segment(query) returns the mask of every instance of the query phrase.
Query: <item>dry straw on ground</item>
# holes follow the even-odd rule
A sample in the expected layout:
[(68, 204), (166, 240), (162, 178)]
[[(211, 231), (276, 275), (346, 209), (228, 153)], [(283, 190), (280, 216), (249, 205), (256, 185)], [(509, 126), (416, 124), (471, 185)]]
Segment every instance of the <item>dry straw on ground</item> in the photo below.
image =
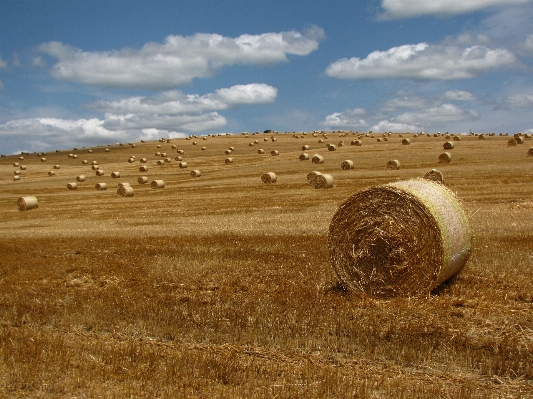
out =
[(333, 177), (329, 174), (321, 174), (316, 177), (316, 181), (314, 185), (315, 190), (316, 189), (321, 189), (332, 188), (333, 186)]
[(264, 173), (261, 177), (262, 182), (266, 184), (269, 184), (274, 183), (277, 181), (277, 177), (275, 173), (273, 172), (266, 172), (268, 173)]
[(415, 296), (428, 294), (440, 284), (459, 272), (469, 258), (472, 242), (472, 234), (466, 214), (452, 192), (442, 185), (425, 179), (414, 179), (371, 188), (354, 194), (341, 205), (333, 217), (329, 229), (328, 244), (332, 265), (343, 285), (352, 290), (374, 297)]
[(18, 200), (18, 207), (19, 211), (24, 211), (33, 209), (38, 208), (38, 201), (36, 197), (34, 196), (26, 196), (24, 197), (20, 197)]
[(449, 163), (451, 160), (452, 156), (449, 152), (445, 152), (441, 154), (440, 153), (439, 159), (439, 163)]
[(444, 184), (444, 178), (442, 173), (436, 169), (431, 169), (431, 170), (425, 173), (423, 177), (425, 179), (434, 181), (438, 183)]
[(341, 169), (343, 170), (347, 170), (354, 169), (354, 162), (350, 160), (346, 160), (341, 163)]
[(392, 170), (396, 170), (400, 169), (401, 166), (399, 161), (397, 160), (392, 160), (387, 163), (387, 169)]

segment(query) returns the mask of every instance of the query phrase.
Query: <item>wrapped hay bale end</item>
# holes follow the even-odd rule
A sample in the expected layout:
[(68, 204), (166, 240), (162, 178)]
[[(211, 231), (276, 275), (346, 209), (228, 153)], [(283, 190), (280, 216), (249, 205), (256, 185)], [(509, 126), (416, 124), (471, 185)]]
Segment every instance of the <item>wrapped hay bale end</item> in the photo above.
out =
[(33, 209), (38, 208), (38, 201), (36, 197), (32, 196), (27, 196), (25, 197), (20, 197), (18, 200), (18, 207), (19, 211), (24, 211)]
[(443, 185), (424, 179), (414, 179), (375, 187), (354, 194), (341, 205), (333, 217), (329, 227), (328, 244), (332, 265), (343, 285), (350, 289), (375, 297), (413, 296), (426, 295), (439, 285), (460, 271), (469, 257), (472, 243), (472, 233), (466, 214), (452, 192)]
[(266, 184), (269, 184), (274, 183), (277, 181), (277, 177), (275, 173), (273, 172), (267, 172), (269, 173), (264, 173), (261, 177), (262, 182)]
[(425, 173), (423, 177), (425, 179), (434, 181), (438, 183), (444, 184), (444, 178), (442, 173), (436, 169), (431, 169), (431, 170)]
[(347, 170), (354, 169), (354, 162), (350, 160), (346, 160), (341, 163), (341, 169), (343, 170)]

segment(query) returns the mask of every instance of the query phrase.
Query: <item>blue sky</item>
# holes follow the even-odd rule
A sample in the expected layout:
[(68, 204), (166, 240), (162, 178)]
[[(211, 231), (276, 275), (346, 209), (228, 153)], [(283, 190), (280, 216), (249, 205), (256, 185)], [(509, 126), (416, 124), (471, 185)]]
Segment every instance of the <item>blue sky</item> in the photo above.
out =
[(8, 154), (23, 151), (47, 151), (55, 149), (210, 133), (274, 130), (283, 131), (335, 130), (413, 132), (533, 132), (533, 0), (493, 0), (229, 1), (120, 1), (48, 1), (0, 0), (0, 152)]

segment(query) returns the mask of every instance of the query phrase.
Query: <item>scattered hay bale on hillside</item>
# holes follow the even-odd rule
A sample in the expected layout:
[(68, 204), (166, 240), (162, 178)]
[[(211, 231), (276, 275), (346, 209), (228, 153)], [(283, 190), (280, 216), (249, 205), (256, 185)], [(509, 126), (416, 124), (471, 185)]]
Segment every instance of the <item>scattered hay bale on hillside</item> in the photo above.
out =
[(313, 164), (320, 164), (324, 163), (324, 157), (318, 154), (314, 154), (311, 160)]
[(310, 146), (308, 145), (303, 145), (302, 147), (302, 151), (306, 151), (309, 150)]
[(148, 177), (144, 176), (140, 176), (139, 178), (138, 176), (138, 184), (147, 184), (148, 182)]
[(265, 153), (264, 149), (258, 149), (257, 153), (260, 154), (264, 154)]
[(38, 208), (38, 201), (36, 197), (34, 196), (27, 196), (23, 197), (19, 197), (17, 203), (19, 211), (25, 211)]
[(225, 152), (225, 154), (229, 155), (230, 154), (233, 152), (229, 149), (226, 149)]
[(404, 145), (409, 145), (410, 143), (410, 139), (406, 138), (404, 138), (403, 140), (402, 138), (401, 144)]
[(302, 153), (299, 157), (299, 159), (300, 161), (309, 160), (309, 154), (305, 153)]
[(162, 180), (153, 180), (151, 183), (151, 188), (154, 189), (160, 189), (165, 187), (165, 182)]
[(333, 144), (328, 144), (327, 147), (328, 151), (336, 151), (337, 147)]
[(52, 171), (52, 170), (48, 172), (48, 176), (55, 176), (55, 171)]
[(423, 177), (425, 179), (434, 181), (438, 183), (444, 184), (444, 178), (442, 173), (436, 169), (431, 169), (431, 170), (425, 173)]
[(271, 153), (272, 156), (277, 156), (279, 155), (279, 151), (277, 150), (272, 150)]
[(528, 151), (527, 156), (533, 156), (533, 147), (531, 147)]
[(57, 165), (57, 164), (52, 167), (55, 169), (60, 169), (60, 165)]
[(273, 172), (266, 172), (268, 173), (264, 173), (261, 177), (262, 182), (265, 184), (269, 184), (274, 183), (277, 181), (277, 177), (275, 173)]
[(445, 152), (441, 154), (440, 153), (439, 159), (439, 163), (448, 163), (451, 161), (452, 157), (452, 156), (449, 152)]
[(128, 184), (128, 185), (123, 184), (125, 185), (119, 185), (119, 186), (117, 190), (117, 194), (122, 197), (133, 197), (134, 195), (134, 191), (132, 187)]
[(396, 170), (400, 169), (401, 165), (399, 161), (397, 160), (392, 160), (387, 163), (387, 169), (392, 170)]
[(99, 169), (97, 170), (96, 171), (96, 175), (99, 176), (103, 176), (105, 174), (103, 170)]
[(446, 150), (450, 150), (454, 148), (454, 143), (451, 141), (446, 141), (443, 145), (443, 149)]
[(116, 171), (114, 171), (111, 173), (111, 177), (114, 178), (120, 178), (120, 172)]
[(321, 174), (316, 177), (316, 181), (314, 185), (315, 190), (316, 189), (321, 189), (332, 188), (333, 186), (333, 177), (329, 174)]
[(41, 162), (46, 162), (46, 158), (44, 157), (42, 157), (41, 160)]
[(313, 172), (309, 172), (306, 177), (307, 182), (312, 185), (315, 185), (317, 180), (318, 176), (322, 174), (321, 172), (317, 171), (311, 171)]
[(67, 184), (67, 189), (70, 190), (76, 190), (77, 188), (77, 183), (73, 182)]
[(13, 178), (14, 181), (16, 181), (20, 180), (20, 176), (18, 175), (14, 175)]
[(95, 184), (95, 189), (99, 191), (102, 191), (107, 190), (107, 184), (105, 183), (99, 183)]
[(84, 182), (86, 179), (85, 175), (78, 175), (76, 179), (78, 183), (79, 182)]
[(469, 257), (472, 244), (472, 234), (466, 214), (452, 192), (443, 185), (424, 179), (413, 179), (370, 188), (352, 195), (340, 206), (333, 217), (329, 227), (328, 244), (332, 265), (343, 286), (371, 297), (386, 298), (398, 296), (414, 296), (427, 295), (439, 285), (460, 271)]
[(183, 161), (178, 164), (179, 168), (187, 168), (188, 164), (187, 166), (187, 162)]
[(357, 146), (361, 146), (362, 145), (362, 141), (360, 140), (353, 140), (352, 142), (351, 140), (351, 145)]
[(507, 145), (510, 146), (517, 146), (518, 143), (517, 143), (516, 139), (512, 138), (508, 140)]
[(20, 175), (21, 173), (21, 171), (20, 170), (16, 170), (12, 173), (14, 173), (14, 175)]
[(524, 142), (524, 138), (523, 136), (519, 136), (515, 138), (515, 139), (518, 145), (519, 144), (523, 144)]
[(93, 171), (95, 171), (99, 169), (99, 165), (95, 164), (94, 163), (91, 167)]
[(182, 149), (178, 149), (177, 152), (179, 154), (184, 154), (184, 150)]
[(229, 157), (231, 158), (226, 158), (225, 160), (225, 164), (229, 164), (233, 163), (233, 158)]
[(457, 135), (453, 137), (453, 140), (456, 141), (460, 141), (461, 140), (460, 136)]
[(192, 178), (196, 178), (201, 176), (201, 171), (197, 169), (196, 170), (192, 170), (190, 173), (190, 175)]
[(347, 170), (354, 169), (354, 162), (350, 160), (346, 160), (341, 163), (341, 169), (343, 170)]

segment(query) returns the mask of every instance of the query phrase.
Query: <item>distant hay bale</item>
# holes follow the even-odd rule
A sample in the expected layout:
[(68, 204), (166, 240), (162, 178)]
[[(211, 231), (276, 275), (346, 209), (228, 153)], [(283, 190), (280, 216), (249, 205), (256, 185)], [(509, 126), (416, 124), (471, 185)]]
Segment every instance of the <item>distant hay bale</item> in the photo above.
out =
[(336, 151), (337, 147), (333, 144), (328, 144), (327, 148), (329, 152), (330, 151)]
[(225, 161), (226, 164), (230, 164), (233, 163), (233, 158), (226, 158)]
[(306, 177), (308, 183), (315, 186), (318, 176), (322, 175), (322, 173), (318, 171), (311, 171), (313, 172), (309, 172)]
[(158, 160), (157, 163), (157, 165), (164, 165), (165, 164), (164, 160)]
[(382, 142), (382, 138), (377, 138), (377, 142)]
[(20, 167), (20, 170), (25, 170), (28, 168), (24, 165), (20, 165), (19, 169)]
[(55, 171), (52, 171), (52, 170), (48, 172), (48, 176), (55, 176)]
[(193, 145), (196, 145), (199, 144), (195, 141), (192, 142)]
[(318, 142), (319, 143), (321, 144), (325, 142), (324, 141), (323, 139), (319, 139)]
[(77, 188), (77, 183), (73, 182), (67, 184), (67, 189), (70, 190), (76, 190)]
[(445, 152), (441, 154), (440, 153), (439, 159), (439, 163), (449, 163), (451, 161), (452, 155), (450, 153), (446, 152)]
[(107, 184), (105, 183), (98, 183), (95, 185), (95, 189), (99, 191), (107, 190)]
[(518, 143), (517, 143), (516, 139), (512, 138), (510, 139), (509, 139), (507, 143), (509, 147), (510, 146), (517, 146)]
[(172, 145), (171, 148), (173, 149), (177, 149), (177, 146), (176, 145)]
[(339, 141), (337, 145), (339, 147), (345, 146), (344, 145), (344, 141)]
[(120, 178), (120, 172), (116, 171), (114, 171), (111, 173), (111, 177), (114, 178)]
[(404, 140), (403, 138), (401, 142), (402, 144), (403, 145), (409, 145), (410, 143), (410, 139), (406, 138), (404, 138)]
[(361, 146), (362, 145), (362, 141), (360, 140), (353, 140), (352, 142), (351, 140), (351, 145), (357, 146)]
[(99, 165), (95, 164), (94, 164), (91, 166), (92, 170), (97, 170), (99, 169)]
[(117, 194), (122, 197), (132, 197), (134, 196), (134, 192), (133, 188), (129, 185), (121, 185), (123, 186), (119, 186), (117, 190)]
[(453, 137), (453, 140), (456, 141), (460, 141), (461, 140), (460, 136), (457, 135)]
[(17, 202), (19, 211), (25, 211), (38, 208), (38, 201), (36, 197), (34, 196), (26, 196), (24, 197), (20, 197)]
[(454, 143), (451, 141), (446, 141), (443, 145), (443, 149), (445, 150), (449, 150), (454, 148)]
[(196, 178), (201, 176), (201, 171), (196, 169), (197, 170), (193, 170), (190, 172), (190, 176), (193, 178)]
[(111, 149), (107, 148), (106, 147), (105, 152), (109, 152), (110, 150)]
[(230, 149), (233, 153), (235, 151), (235, 147), (231, 146), (230, 148), (229, 146), (229, 151)]
[(333, 186), (333, 177), (329, 174), (321, 174), (317, 176), (314, 186), (315, 189), (321, 189), (332, 188)]
[(139, 167), (139, 171), (142, 172), (146, 172), (148, 171), (148, 167), (144, 165), (143, 165)]
[(84, 182), (86, 179), (85, 175), (78, 175), (76, 178), (77, 181), (80, 182)]
[(299, 156), (299, 160), (303, 161), (305, 160), (309, 160), (309, 154), (305, 153), (304, 153)]
[(531, 147), (528, 151), (527, 156), (533, 156), (533, 147)]
[(201, 150), (204, 151), (207, 149), (206, 147), (202, 147)]
[(178, 161), (179, 162), (183, 160), (184, 159), (180, 156), (176, 156), (178, 157), (175, 157), (175, 161)]
[(60, 165), (57, 165), (57, 164), (52, 167), (55, 169), (60, 169)]
[(14, 175), (13, 178), (14, 181), (20, 180), (20, 176), (18, 175)]
[(265, 153), (264, 149), (258, 149), (257, 153), (260, 154), (264, 154)]
[(397, 160), (392, 160), (387, 163), (387, 169), (392, 170), (396, 170), (400, 169), (401, 166), (399, 161)]
[(187, 162), (183, 161), (178, 164), (179, 166), (179, 168), (187, 168)]
[(225, 154), (229, 155), (230, 154), (233, 152), (229, 149), (226, 149), (225, 152)]
[(161, 157), (159, 156), (161, 156), (161, 152), (155, 152), (155, 156)]
[(444, 178), (442, 173), (436, 169), (431, 169), (431, 170), (425, 173), (423, 177), (425, 179), (434, 181), (438, 183), (444, 184)]
[(273, 137), (271, 137), (271, 141), (274, 142), (278, 141), (277, 140), (277, 138)]
[(302, 147), (302, 151), (306, 151), (309, 150), (310, 146), (308, 145), (303, 145)]
[(93, 153), (93, 150), (89, 149), (87, 152), (89, 153)]
[(83, 165), (88, 164), (88, 160), (82, 160), (82, 164), (85, 164)]
[(314, 154), (316, 155), (313, 155), (312, 159), (311, 159), (313, 164), (320, 164), (324, 163), (324, 157), (318, 154)]
[(478, 139), (482, 139), (485, 140), (486, 139), (486, 135), (484, 134), (480, 134), (478, 137)]
[(104, 171), (100, 169), (96, 170), (96, 175), (98, 176), (102, 176), (104, 175)]
[(519, 144), (523, 144), (524, 142), (524, 138), (523, 136), (519, 136), (515, 138), (515, 139), (518, 145)]
[(135, 161), (135, 159), (133, 158), (129, 158), (128, 161), (128, 163), (134, 163)]
[(46, 158), (44, 157), (42, 157), (41, 160), (41, 162), (46, 162)]
[(268, 173), (264, 173), (261, 177), (262, 182), (265, 184), (269, 184), (274, 183), (277, 181), (277, 177), (275, 173), (273, 172), (266, 172)]
[(21, 171), (20, 170), (16, 170), (12, 173), (14, 173), (14, 175), (20, 175), (21, 173)]
[(151, 183), (151, 188), (154, 189), (160, 189), (165, 187), (165, 182), (162, 180), (153, 180)]
[(13, 167), (18, 167), (21, 165), (17, 162), (14, 162), (13, 165)]
[(161, 145), (156, 145), (156, 148), (161, 148)]
[(184, 154), (184, 150), (182, 149), (178, 149), (177, 152), (179, 154)]
[(171, 158), (166, 157), (164, 160), (165, 163), (171, 163)]
[(347, 170), (354, 169), (354, 162), (350, 160), (346, 160), (341, 163), (341, 169), (343, 170)]
[(328, 244), (332, 266), (344, 287), (371, 297), (384, 298), (427, 295), (439, 285), (453, 276), (462, 269), (469, 257), (472, 245), (472, 234), (467, 216), (454, 194), (443, 185), (424, 179), (413, 179), (370, 188), (356, 193), (343, 202), (334, 215), (329, 227)]
[(138, 184), (144, 184), (148, 183), (148, 177), (144, 176), (140, 176), (142, 177), (138, 177)]
[(98, 162), (96, 161), (92, 161), (91, 164), (94, 165), (98, 165)]
[(253, 146), (256, 144), (254, 142), (250, 142), (249, 145), (249, 146)]
[(279, 155), (279, 151), (277, 150), (272, 150), (271, 153), (272, 156), (277, 156)]

